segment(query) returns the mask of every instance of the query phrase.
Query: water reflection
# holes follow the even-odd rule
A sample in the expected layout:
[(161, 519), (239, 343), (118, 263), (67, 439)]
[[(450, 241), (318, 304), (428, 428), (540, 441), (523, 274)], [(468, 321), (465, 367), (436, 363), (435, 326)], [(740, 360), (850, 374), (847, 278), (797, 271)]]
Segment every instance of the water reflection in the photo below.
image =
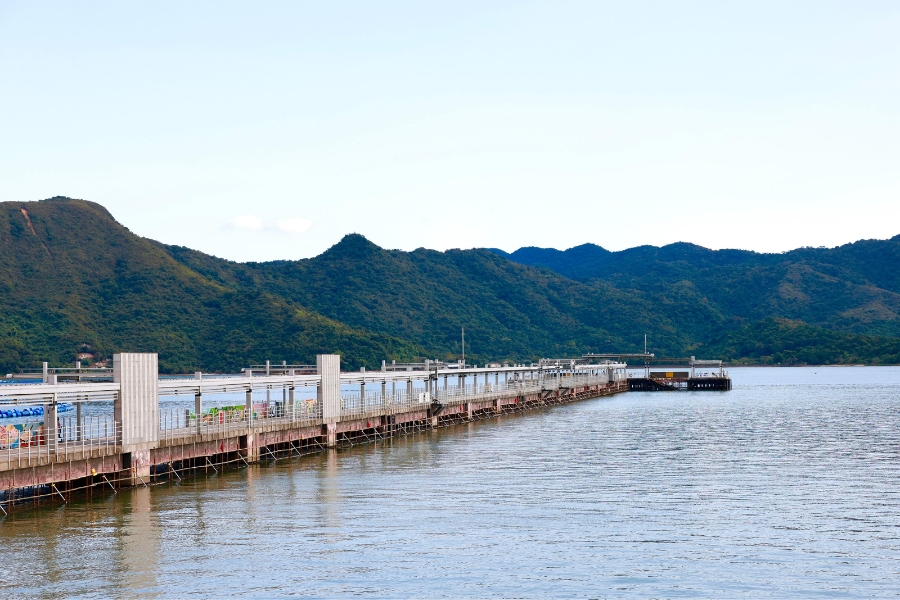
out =
[(120, 568), (124, 594), (131, 597), (157, 594), (156, 583), (157, 585), (158, 555), (160, 548), (160, 535), (151, 513), (151, 489), (144, 487), (131, 490), (127, 495), (125, 510), (119, 528), (119, 536), (121, 540), (121, 553)]

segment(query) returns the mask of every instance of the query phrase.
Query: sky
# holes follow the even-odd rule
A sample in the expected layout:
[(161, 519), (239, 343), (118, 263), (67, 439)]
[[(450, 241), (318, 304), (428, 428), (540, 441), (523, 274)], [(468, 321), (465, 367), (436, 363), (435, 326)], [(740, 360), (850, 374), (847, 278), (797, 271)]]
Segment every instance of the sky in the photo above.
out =
[(589, 242), (613, 250), (686, 241), (709, 247), (778, 252), (802, 246), (830, 246), (900, 234), (900, 7), (898, 2), (300, 2), (0, 2), (0, 201), (32, 201), (59, 195), (97, 201), (136, 234), (235, 260), (297, 259), (317, 255), (353, 231), (388, 249), (548, 246), (563, 249)]

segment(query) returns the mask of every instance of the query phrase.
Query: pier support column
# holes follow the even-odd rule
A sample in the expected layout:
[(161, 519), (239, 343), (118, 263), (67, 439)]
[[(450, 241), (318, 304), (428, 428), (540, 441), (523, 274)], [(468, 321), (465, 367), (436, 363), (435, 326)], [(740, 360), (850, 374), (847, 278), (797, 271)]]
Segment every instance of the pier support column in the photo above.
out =
[(326, 448), (335, 448), (337, 444), (336, 443), (337, 432), (336, 429), (336, 423), (327, 423), (323, 425), (323, 437), (325, 437), (326, 443)]
[(296, 412), (295, 407), (295, 389), (292, 385), (288, 390), (288, 397), (286, 409), (286, 415), (293, 421), (295, 420), (295, 416)]
[(473, 414), (474, 412), (472, 407), (472, 403), (466, 403), (466, 417), (469, 421), (473, 418)]
[(44, 434), (49, 453), (53, 454), (57, 451), (59, 434), (58, 423), (58, 414), (57, 405), (54, 393), (54, 401), (50, 404), (44, 405), (43, 422), (44, 420)]
[(198, 392), (195, 396), (195, 405), (194, 409), (195, 417), (196, 430), (198, 434), (200, 433), (202, 421), (202, 394)]
[(114, 401), (114, 420), (121, 429), (118, 433), (122, 453), (121, 457), (123, 470), (127, 470), (132, 485), (140, 485), (141, 481), (149, 483), (150, 475), (150, 451), (158, 446), (159, 434), (158, 395), (158, 356), (154, 353), (122, 353), (113, 355), (113, 380), (120, 385), (120, 390)]
[(245, 405), (247, 424), (246, 446), (245, 450), (246, 454), (245, 458), (250, 462), (256, 462), (259, 458), (259, 450), (253, 427), (254, 427), (253, 408), (253, 402), (252, 389), (248, 389), (245, 393)]
[(317, 372), (320, 377), (320, 383), (318, 387), (318, 401), (322, 408), (323, 428), (323, 435), (326, 439), (326, 447), (332, 448), (336, 447), (336, 424), (341, 418), (340, 377), (340, 355), (317, 355)]
[(80, 442), (84, 437), (83, 429), (82, 402), (76, 402), (76, 424), (75, 439)]

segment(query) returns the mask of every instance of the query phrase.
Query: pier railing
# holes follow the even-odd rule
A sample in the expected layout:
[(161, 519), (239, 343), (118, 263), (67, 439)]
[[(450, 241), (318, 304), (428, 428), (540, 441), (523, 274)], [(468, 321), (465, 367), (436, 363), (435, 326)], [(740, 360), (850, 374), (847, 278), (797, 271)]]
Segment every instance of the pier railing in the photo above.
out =
[(341, 392), (341, 415), (342, 419), (362, 418), (370, 416), (395, 414), (418, 409), (427, 409), (431, 403), (431, 396), (423, 390), (416, 390), (410, 395), (404, 390), (399, 390), (395, 392), (383, 395), (379, 392), (366, 392), (364, 399), (360, 393), (352, 392)]
[(70, 419), (56, 427), (46, 427), (42, 425), (30, 428), (28, 423), (12, 427), (0, 428), (0, 462), (8, 464), (34, 463), (39, 464), (63, 461), (73, 458), (117, 453), (121, 436), (121, 424), (108, 419), (84, 419), (80, 424)]
[(208, 436), (239, 430), (246, 430), (251, 426), (290, 425), (302, 426), (320, 424), (322, 418), (320, 402), (314, 400), (301, 400), (293, 404), (277, 403), (254, 404), (253, 409), (231, 407), (211, 409), (199, 416), (187, 408), (174, 408), (159, 412), (160, 441), (173, 441), (197, 434)]
[(549, 390), (595, 385), (604, 385), (609, 381), (606, 376), (575, 375), (569, 376), (514, 380), (506, 382), (475, 384), (459, 386), (438, 387), (434, 393), (416, 387), (411, 395), (404, 390), (383, 394), (379, 391), (367, 391), (364, 396), (358, 392), (341, 392), (341, 417), (351, 419), (387, 414), (394, 414), (428, 407), (431, 403), (450, 404), (487, 401)]

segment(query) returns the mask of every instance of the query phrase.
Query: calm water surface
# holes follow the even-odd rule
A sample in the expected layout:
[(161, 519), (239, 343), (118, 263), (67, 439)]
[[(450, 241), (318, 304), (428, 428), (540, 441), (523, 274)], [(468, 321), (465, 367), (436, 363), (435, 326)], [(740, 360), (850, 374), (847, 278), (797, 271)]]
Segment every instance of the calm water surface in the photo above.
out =
[(3, 556), (0, 585), (6, 596), (85, 597), (279, 596), (456, 597), (890, 597), (900, 595), (900, 368), (855, 368), (733, 369), (734, 392), (630, 393), (418, 435), (387, 443), (268, 464), (59, 506), (20, 510), (0, 522)]

